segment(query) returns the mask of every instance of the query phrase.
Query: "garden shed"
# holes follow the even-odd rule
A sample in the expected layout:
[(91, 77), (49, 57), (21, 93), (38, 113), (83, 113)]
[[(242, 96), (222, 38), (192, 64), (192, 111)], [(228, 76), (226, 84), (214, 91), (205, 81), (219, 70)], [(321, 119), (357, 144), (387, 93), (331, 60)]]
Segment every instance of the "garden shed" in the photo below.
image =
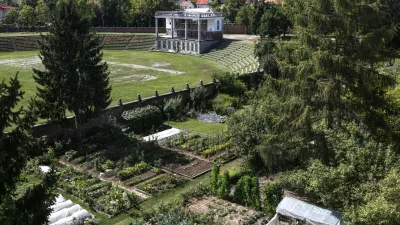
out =
[(306, 224), (317, 225), (342, 225), (344, 224), (339, 213), (326, 209), (316, 206), (294, 198), (290, 197), (285, 197), (279, 204), (277, 207), (276, 212), (279, 215), (289, 217), (289, 218), (305, 222)]

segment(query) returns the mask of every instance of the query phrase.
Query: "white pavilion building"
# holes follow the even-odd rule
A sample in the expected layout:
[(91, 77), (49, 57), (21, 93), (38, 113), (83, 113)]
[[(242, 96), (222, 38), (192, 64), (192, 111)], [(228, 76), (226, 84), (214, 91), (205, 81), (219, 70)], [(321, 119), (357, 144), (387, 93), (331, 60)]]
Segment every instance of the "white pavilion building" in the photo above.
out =
[[(181, 11), (159, 11), (155, 13), (156, 23), (156, 49), (162, 51), (177, 52), (191, 54), (200, 54), (207, 50), (223, 38), (223, 18), (222, 13), (215, 12), (213, 9), (207, 8), (195, 8), (191, 9), (185, 9)], [(166, 32), (165, 36), (160, 36), (158, 32), (158, 19), (166, 19)]]

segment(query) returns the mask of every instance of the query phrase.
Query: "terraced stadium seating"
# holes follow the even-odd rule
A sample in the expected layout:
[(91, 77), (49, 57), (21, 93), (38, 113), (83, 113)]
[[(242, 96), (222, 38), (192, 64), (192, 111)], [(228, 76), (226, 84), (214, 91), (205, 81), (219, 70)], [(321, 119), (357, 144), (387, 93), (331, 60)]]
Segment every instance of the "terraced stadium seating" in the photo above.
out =
[(240, 41), (223, 39), (218, 46), (207, 53), (203, 54), (201, 57), (213, 60), (221, 63), (226, 66), (234, 72), (239, 74), (243, 74), (255, 72), (258, 70), (259, 66), (258, 62), (253, 53), (254, 45), (245, 41)]
[[(126, 34), (100, 34), (96, 36), (98, 36), (103, 44), (105, 49), (113, 49), (120, 50), (127, 49), (138, 50), (142, 50), (146, 51), (153, 47), (155, 43), (155, 39), (154, 35), (148, 35)], [(26, 36), (18, 36), (0, 37), (0, 51), (21, 51), (38, 50), (38, 41), (42, 38), (38, 35), (28, 35)]]

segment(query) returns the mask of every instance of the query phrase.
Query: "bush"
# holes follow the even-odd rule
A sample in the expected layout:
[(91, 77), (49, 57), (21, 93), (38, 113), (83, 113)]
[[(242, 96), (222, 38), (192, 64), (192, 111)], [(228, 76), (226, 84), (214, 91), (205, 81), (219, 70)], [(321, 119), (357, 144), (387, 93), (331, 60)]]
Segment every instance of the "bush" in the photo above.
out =
[(148, 164), (145, 162), (141, 162), (135, 165), (136, 166), (126, 168), (118, 172), (118, 177), (122, 179), (127, 179), (139, 173), (143, 172), (148, 168)]
[(232, 97), (226, 94), (219, 94), (212, 100), (212, 104), (215, 112), (220, 115), (230, 115), (232, 112), (233, 114), (234, 109), (240, 107), (240, 99), (236, 97)]
[(174, 98), (170, 99), (167, 101), (166, 102), (163, 109), (165, 117), (169, 120), (173, 120), (174, 121), (182, 119), (185, 115), (185, 108), (183, 105), (181, 96), (177, 98)]
[(128, 124), (135, 133), (144, 133), (149, 131), (152, 129), (157, 128), (163, 123), (162, 116), (160, 109), (154, 106), (147, 106), (145, 107), (139, 108), (132, 110), (128, 111), (124, 111), (122, 115), (122, 119)]
[(204, 87), (200, 86), (201, 87), (196, 88), (190, 92), (190, 96), (192, 105), (192, 109), (196, 110), (197, 111), (204, 111), (208, 106), (208, 93), (206, 89)]
[(267, 215), (272, 216), (275, 214), (275, 210), (278, 205), (283, 198), (284, 196), (284, 192), (280, 184), (281, 183), (267, 183), (264, 188), (263, 190), (264, 198), (264, 209), (267, 214)]
[(223, 93), (234, 96), (241, 96), (246, 92), (247, 88), (245, 84), (237, 78), (239, 77), (233, 73), (222, 71), (220, 71), (215, 73), (214, 72), (213, 76), (218, 82), (217, 89), (222, 93)]
[(236, 186), (236, 188), (234, 194), (234, 201), (239, 204), (258, 210), (259, 210), (261, 205), (260, 202), (260, 197), (259, 188), (258, 177), (244, 176), (239, 179), (239, 180)]

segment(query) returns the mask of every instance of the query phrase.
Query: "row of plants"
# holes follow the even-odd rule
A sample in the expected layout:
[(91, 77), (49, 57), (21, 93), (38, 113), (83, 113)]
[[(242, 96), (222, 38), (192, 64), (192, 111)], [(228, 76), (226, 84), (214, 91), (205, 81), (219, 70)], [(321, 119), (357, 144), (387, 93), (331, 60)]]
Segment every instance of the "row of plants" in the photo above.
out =
[(137, 205), (141, 200), (138, 196), (133, 193), (128, 192), (109, 182), (104, 182), (93, 176), (66, 166), (59, 166), (58, 170), (59, 178), (58, 186), (64, 191), (79, 198), (89, 205), (93, 209), (110, 215), (114, 215), (120, 211)]
[(231, 147), (229, 138), (225, 132), (219, 132), (212, 135), (206, 135), (198, 133), (185, 132), (181, 132), (178, 136), (170, 140), (166, 143), (168, 147), (175, 147), (189, 151), (195, 153), (195, 154), (204, 156), (208, 158), (214, 156), (219, 153), (230, 150), (230, 146)]
[[(218, 163), (214, 163), (211, 171), (209, 187), (210, 192), (219, 198), (235, 202), (236, 203), (259, 211), (261, 210), (270, 216), (274, 216), (276, 207), (283, 198), (284, 194), (281, 184), (277, 182), (273, 183), (266, 183), (261, 193), (258, 177), (248, 174), (251, 172), (241, 169), (231, 173), (227, 171), (223, 173), (220, 172), (220, 166)], [(230, 192), (232, 184), (235, 186), (233, 194)], [(230, 177), (232, 176), (238, 175), (241, 177)]]
[(149, 165), (145, 162), (141, 161), (143, 162), (141, 162), (137, 164), (132, 167), (128, 167), (121, 170), (117, 173), (118, 177), (123, 180), (125, 180), (139, 174), (144, 172), (149, 169)]
[(182, 186), (189, 181), (188, 179), (178, 175), (166, 174), (162, 174), (149, 180), (143, 182), (136, 186), (140, 189), (153, 195), (155, 195), (163, 193), (176, 188)]

